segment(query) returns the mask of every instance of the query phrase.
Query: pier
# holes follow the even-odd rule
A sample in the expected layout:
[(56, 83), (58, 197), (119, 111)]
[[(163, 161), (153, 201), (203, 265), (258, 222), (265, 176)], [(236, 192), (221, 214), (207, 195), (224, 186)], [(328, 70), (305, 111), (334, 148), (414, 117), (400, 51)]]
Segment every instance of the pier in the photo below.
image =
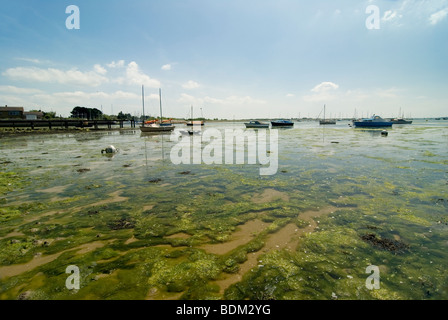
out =
[(37, 120), (11, 119), (2, 119), (0, 122), (0, 128), (33, 128), (31, 129), (40, 128), (47, 128), (51, 129), (56, 127), (68, 129), (72, 127), (81, 128), (92, 128), (97, 129), (101, 126), (107, 126), (108, 129), (112, 129), (112, 127), (117, 125), (121, 128), (124, 128), (124, 123), (129, 122), (132, 129), (136, 127), (136, 120), (98, 120), (66, 119)]

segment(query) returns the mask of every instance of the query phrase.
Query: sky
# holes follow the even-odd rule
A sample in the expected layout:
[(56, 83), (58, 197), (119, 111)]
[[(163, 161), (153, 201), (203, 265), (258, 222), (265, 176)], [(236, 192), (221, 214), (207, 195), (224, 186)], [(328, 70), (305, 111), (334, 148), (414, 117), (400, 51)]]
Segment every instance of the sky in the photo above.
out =
[[(431, 117), (448, 116), (448, 0), (367, 0), (363, 1), (343, 0), (127, 0), (16, 0), (1, 2), (0, 14), (0, 106), (23, 106), (26, 110), (39, 109), (67, 117), (75, 106), (96, 108), (107, 114), (129, 113), (139, 117), (142, 113), (142, 85), (145, 93), (145, 114), (158, 116), (160, 87), (164, 116), (189, 118), (192, 106), (195, 117), (227, 119), (321, 117), (326, 104), (326, 117), (365, 117), (373, 113), (385, 117)], [(77, 6), (79, 14), (71, 10), (69, 6)]]

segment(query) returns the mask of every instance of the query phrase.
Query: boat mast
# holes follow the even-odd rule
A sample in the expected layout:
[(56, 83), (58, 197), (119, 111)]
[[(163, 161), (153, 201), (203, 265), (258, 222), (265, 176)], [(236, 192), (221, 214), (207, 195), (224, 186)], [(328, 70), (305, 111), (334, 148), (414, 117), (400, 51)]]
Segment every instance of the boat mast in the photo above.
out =
[(160, 123), (162, 123), (162, 101), (161, 94), (161, 90), (159, 87), (159, 92), (160, 108)]
[(142, 84), (142, 99), (143, 113), (143, 117), (142, 122), (143, 120), (142, 126), (144, 126), (145, 120), (145, 116), (144, 101), (144, 87)]

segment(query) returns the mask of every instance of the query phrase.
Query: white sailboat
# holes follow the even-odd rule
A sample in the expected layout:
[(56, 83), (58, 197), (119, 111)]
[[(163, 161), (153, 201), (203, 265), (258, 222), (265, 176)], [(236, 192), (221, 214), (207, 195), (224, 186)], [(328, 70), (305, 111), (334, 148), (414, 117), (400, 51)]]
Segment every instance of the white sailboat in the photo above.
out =
[(193, 120), (193, 106), (191, 106), (191, 120), (186, 123), (187, 126), (195, 126), (199, 125), (202, 126), (204, 125), (204, 121), (202, 120)]
[[(159, 89), (160, 109), (160, 120), (157, 122), (156, 120), (147, 122), (147, 123), (143, 122), (141, 127), (140, 128), (141, 132), (169, 132), (174, 130), (175, 126), (171, 123), (163, 123), (162, 118), (162, 104), (161, 93), (161, 89)], [(142, 85), (142, 94), (143, 114), (143, 118), (144, 116), (144, 88)]]
[(326, 105), (324, 105), (324, 116), (323, 120), (320, 120), (320, 125), (335, 124), (336, 124), (336, 121), (328, 119), (329, 120), (325, 119), (326, 111)]

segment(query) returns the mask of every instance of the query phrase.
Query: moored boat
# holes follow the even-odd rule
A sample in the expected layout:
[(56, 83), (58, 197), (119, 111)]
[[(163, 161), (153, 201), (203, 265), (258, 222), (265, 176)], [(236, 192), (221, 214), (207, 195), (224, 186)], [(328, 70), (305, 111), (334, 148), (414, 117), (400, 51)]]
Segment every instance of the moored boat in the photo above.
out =
[(413, 122), (414, 121), (408, 120), (406, 120), (402, 118), (396, 118), (389, 120), (394, 124), (412, 124)]
[(189, 121), (185, 124), (188, 126), (204, 126), (204, 121), (196, 120), (195, 121), (191, 120), (193, 121)]
[(272, 127), (293, 127), (294, 125), (294, 123), (290, 120), (274, 120), (276, 121), (271, 121), (271, 123)]
[(141, 126), (140, 128), (141, 132), (169, 132), (174, 130), (175, 126), (171, 124), (172, 125), (149, 124), (151, 125), (145, 126)]
[(371, 128), (386, 127), (391, 127), (393, 124), (393, 122), (384, 119), (379, 116), (375, 115), (374, 114), (371, 118), (367, 118), (355, 121), (353, 121), (353, 125), (356, 127), (367, 127)]
[(326, 119), (328, 120), (321, 120), (319, 121), (320, 125), (327, 125), (332, 124), (330, 125), (336, 124), (336, 121), (334, 120), (330, 120)]
[[(161, 89), (159, 89), (160, 109), (160, 119), (158, 122), (156, 121), (143, 122), (142, 126), (140, 128), (141, 132), (146, 133), (153, 132), (157, 133), (158, 132), (169, 132), (174, 130), (175, 126), (170, 122), (162, 121), (162, 104), (161, 93)], [(142, 95), (143, 113), (143, 117), (144, 115), (144, 89), (142, 85)]]
[[(193, 106), (191, 106), (191, 117), (190, 121), (187, 121), (186, 124), (188, 126), (204, 126), (204, 121), (202, 120), (193, 120)], [(201, 109), (202, 111), (202, 108)]]
[(244, 123), (247, 129), (248, 128), (269, 128), (269, 123), (267, 123), (261, 122), (257, 120), (253, 120), (247, 123)]
[(323, 120), (321, 120), (319, 121), (320, 125), (331, 125), (336, 124), (336, 121), (335, 120), (327, 119), (325, 118), (326, 110), (326, 105), (324, 105), (324, 116)]

